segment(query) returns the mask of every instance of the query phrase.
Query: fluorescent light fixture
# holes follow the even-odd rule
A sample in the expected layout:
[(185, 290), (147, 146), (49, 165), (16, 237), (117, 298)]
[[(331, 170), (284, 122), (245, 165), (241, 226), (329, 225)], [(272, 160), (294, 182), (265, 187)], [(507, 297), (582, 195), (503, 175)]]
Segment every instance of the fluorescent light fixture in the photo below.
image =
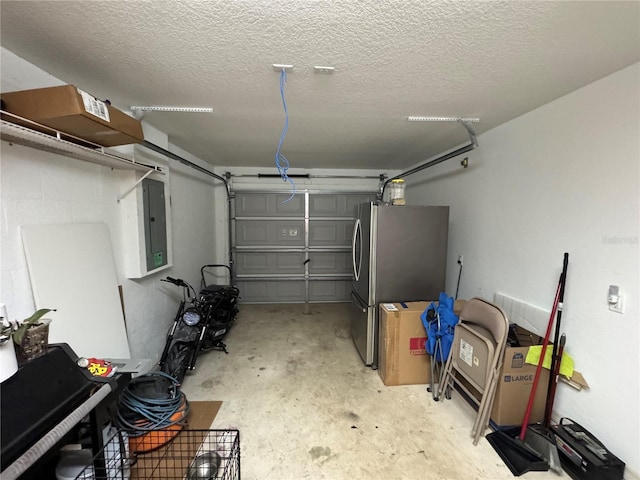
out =
[(278, 72), (280, 72), (283, 70), (287, 71), (288, 72), (292, 71), (294, 66), (289, 64), (272, 64), (273, 69)]
[(212, 113), (214, 110), (210, 107), (184, 107), (162, 106), (131, 106), (130, 110), (134, 112), (136, 111), (145, 112), (151, 111), (172, 112), (197, 113)]
[(408, 116), (407, 119), (408, 121), (417, 122), (455, 122), (460, 121), (470, 123), (479, 123), (480, 119), (478, 118), (473, 118), (451, 117), (442, 117), (420, 116)]
[(334, 72), (335, 68), (336, 67), (328, 66), (313, 66), (315, 73), (323, 73), (330, 74)]

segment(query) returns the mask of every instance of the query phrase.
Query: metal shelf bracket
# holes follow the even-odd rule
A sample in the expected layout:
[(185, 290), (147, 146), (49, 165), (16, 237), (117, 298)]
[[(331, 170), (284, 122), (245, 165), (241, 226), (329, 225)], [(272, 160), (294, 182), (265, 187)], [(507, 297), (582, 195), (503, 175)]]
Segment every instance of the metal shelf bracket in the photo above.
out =
[(118, 203), (123, 199), (130, 193), (145, 179), (154, 172), (152, 171), (154, 170), (149, 170), (127, 190), (116, 199)]
[(478, 144), (475, 132), (471, 126), (469, 121), (465, 119), (461, 118), (457, 121), (467, 130), (470, 140), (471, 144), (475, 147), (474, 148), (478, 146)]

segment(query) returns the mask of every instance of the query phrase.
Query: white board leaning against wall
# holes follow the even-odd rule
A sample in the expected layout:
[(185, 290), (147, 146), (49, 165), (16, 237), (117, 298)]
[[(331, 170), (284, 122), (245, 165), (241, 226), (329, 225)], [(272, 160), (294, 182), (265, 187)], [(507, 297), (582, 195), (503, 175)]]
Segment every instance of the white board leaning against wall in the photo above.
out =
[(36, 308), (54, 308), (58, 311), (46, 315), (52, 319), (49, 336), (49, 343), (68, 343), (78, 356), (101, 358), (131, 358), (120, 300), (112, 248), (108, 227), (104, 224), (67, 224), (22, 226), (22, 236)]

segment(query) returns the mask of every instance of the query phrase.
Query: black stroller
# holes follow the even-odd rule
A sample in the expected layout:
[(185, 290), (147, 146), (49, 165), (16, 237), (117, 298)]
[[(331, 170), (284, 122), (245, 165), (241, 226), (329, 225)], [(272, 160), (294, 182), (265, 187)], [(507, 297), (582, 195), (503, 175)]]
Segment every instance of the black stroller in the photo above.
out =
[[(201, 286), (200, 295), (204, 296), (217, 304), (214, 310), (214, 317), (212, 320), (213, 325), (217, 325), (226, 328), (227, 333), (232, 325), (238, 312), (239, 289), (231, 284), (232, 280), (232, 274), (231, 269), (228, 265), (222, 264), (209, 264), (201, 267)], [(228, 277), (228, 281), (223, 283), (218, 283), (219, 274), (216, 274), (216, 269), (221, 269), (226, 270), (224, 277)]]

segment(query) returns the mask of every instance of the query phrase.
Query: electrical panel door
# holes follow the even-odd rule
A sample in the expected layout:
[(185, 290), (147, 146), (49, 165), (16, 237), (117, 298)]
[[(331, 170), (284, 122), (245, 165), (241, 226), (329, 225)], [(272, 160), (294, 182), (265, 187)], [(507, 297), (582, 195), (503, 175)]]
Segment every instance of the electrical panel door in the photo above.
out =
[(150, 271), (167, 264), (167, 232), (164, 183), (160, 181), (148, 179), (144, 179), (142, 183), (143, 187), (143, 203), (146, 256), (147, 270)]

